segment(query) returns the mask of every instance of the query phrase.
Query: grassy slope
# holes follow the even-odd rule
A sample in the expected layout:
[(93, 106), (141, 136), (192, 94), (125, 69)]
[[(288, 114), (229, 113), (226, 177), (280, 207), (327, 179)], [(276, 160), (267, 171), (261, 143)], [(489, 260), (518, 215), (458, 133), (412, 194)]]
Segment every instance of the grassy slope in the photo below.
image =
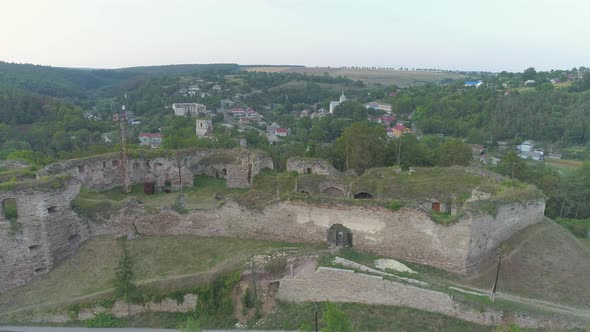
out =
[[(590, 308), (590, 245), (577, 239), (562, 227), (550, 220), (546, 220), (541, 223), (530, 226), (518, 233), (505, 243), (502, 250), (505, 254), (502, 260), (498, 285), (498, 291), (570, 305)], [(493, 267), (467, 282), (479, 288), (488, 289), (492, 284), (497, 270)]]
[[(253, 255), (274, 248), (285, 247), (285, 243), (224, 238), (204, 238), (193, 236), (163, 236), (161, 237), (145, 237), (129, 242), (130, 251), (135, 263), (135, 273), (139, 283), (161, 279), (176, 278), (171, 285), (158, 285), (165, 288), (179, 286), (174, 284), (183, 277), (196, 274), (214, 272), (215, 269), (229, 269), (240, 266)], [(93, 238), (85, 243), (78, 252), (46, 275), (24, 286), (4, 294), (0, 295), (0, 313), (32, 305), (55, 304), (76, 298), (110, 290), (112, 280), (119, 255), (119, 248), (114, 238)]]

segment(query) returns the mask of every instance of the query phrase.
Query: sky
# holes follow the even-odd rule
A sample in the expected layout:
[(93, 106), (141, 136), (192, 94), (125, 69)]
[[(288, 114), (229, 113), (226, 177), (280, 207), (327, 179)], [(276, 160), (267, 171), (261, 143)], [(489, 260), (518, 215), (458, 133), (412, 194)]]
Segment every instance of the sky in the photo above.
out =
[(135, 66), (196, 63), (289, 64), (312, 66), (358, 66), (432, 68), (457, 70), (518, 71), (534, 66), (537, 70), (564, 69), (590, 65), (590, 0), (336, 0), (0, 0), (0, 61), (39, 64), (64, 67), (115, 68)]

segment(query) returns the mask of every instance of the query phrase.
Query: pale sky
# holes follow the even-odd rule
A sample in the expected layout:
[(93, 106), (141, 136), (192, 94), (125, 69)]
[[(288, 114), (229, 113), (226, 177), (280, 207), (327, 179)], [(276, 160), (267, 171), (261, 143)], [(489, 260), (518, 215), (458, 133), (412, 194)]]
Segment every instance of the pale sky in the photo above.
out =
[(0, 60), (5, 61), (69, 67), (113, 68), (134, 66), (191, 63), (298, 64), (309, 66), (370, 66), (502, 71), (521, 71), (531, 66), (543, 70), (590, 66), (590, 0), (298, 0), (0, 0)]

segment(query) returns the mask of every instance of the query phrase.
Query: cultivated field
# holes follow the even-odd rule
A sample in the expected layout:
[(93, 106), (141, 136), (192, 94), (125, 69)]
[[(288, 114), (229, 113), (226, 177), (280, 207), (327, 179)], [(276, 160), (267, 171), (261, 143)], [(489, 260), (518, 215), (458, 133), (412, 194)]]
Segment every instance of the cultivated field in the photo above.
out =
[(405, 87), (418, 84), (433, 83), (448, 79), (459, 79), (465, 76), (455, 73), (419, 71), (410, 71), (374, 69), (355, 69), (341, 68), (319, 67), (293, 67), (286, 66), (282, 67), (254, 67), (244, 68), (248, 71), (269, 72), (304, 73), (312, 75), (323, 75), (326, 73), (331, 76), (344, 76), (354, 80), (360, 80), (366, 83), (373, 84), (379, 83), (385, 85), (396, 85), (400, 87)]

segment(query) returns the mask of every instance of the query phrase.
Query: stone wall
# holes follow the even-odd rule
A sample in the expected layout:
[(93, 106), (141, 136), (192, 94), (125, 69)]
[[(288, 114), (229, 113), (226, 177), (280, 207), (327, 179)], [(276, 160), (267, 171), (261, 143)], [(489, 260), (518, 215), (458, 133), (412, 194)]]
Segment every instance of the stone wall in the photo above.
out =
[[(352, 230), (354, 247), (371, 251), (383, 256), (397, 258), (428, 265), (459, 273), (469, 273), (489, 261), (489, 256), (495, 254), (502, 241), (509, 238), (516, 230), (542, 220), (544, 204), (540, 202), (520, 205), (516, 204), (503, 208), (496, 218), (484, 215), (466, 215), (457, 222), (447, 226), (434, 223), (426, 212), (412, 208), (403, 208), (396, 212), (381, 208), (371, 208), (343, 205), (331, 205), (327, 206), (290, 202), (282, 202), (266, 208), (263, 212), (248, 210), (234, 203), (229, 203), (219, 209), (204, 211), (196, 211), (186, 215), (180, 215), (170, 211), (155, 215), (135, 215), (123, 212), (106, 224), (90, 224), (92, 233), (98, 235), (120, 235), (132, 232), (136, 228), (140, 233), (148, 235), (164, 235), (191, 234), (203, 236), (224, 236), (294, 242), (325, 242), (328, 229), (335, 224), (341, 224)], [(478, 246), (486, 238), (485, 246)]]
[(310, 158), (292, 157), (287, 160), (287, 166), (286, 164), (287, 171), (292, 171), (296, 172), (300, 174), (310, 174), (325, 175), (329, 176), (341, 173), (333, 167), (329, 162), (323, 159), (315, 158)]
[(512, 235), (521, 230), (534, 223), (540, 222), (544, 218), (545, 200), (538, 200), (521, 203), (517, 203), (502, 205), (498, 207), (495, 216), (485, 214), (471, 215), (469, 217), (471, 224), (469, 238), (469, 250), (466, 268), (466, 271), (475, 271), (496, 261), (499, 253), (499, 248), (503, 242), (509, 239)]
[[(130, 156), (128, 162), (128, 174), (131, 184), (138, 184), (146, 182), (154, 182), (156, 191), (161, 191), (165, 189), (178, 190), (182, 187), (188, 187), (193, 186), (194, 175), (206, 175), (226, 178), (228, 187), (251, 187), (252, 178), (265, 168), (273, 169), (273, 162), (269, 155), (263, 152), (241, 149), (223, 150), (192, 149), (179, 151), (174, 155), (164, 156), (138, 157)], [(121, 161), (116, 153), (109, 155), (70, 160), (49, 165), (38, 172), (38, 176), (53, 175), (63, 173), (69, 174), (81, 181), (84, 187), (100, 191), (111, 189), (122, 186)], [(224, 158), (214, 158), (220, 155)]]
[(49, 193), (35, 188), (22, 189), (0, 192), (0, 201), (7, 199), (16, 199), (18, 217), (15, 224), (5, 219), (4, 213), (0, 213), (0, 293), (26, 283), (34, 277), (46, 273), (55, 265), (76, 252), (80, 244), (89, 237), (87, 223), (83, 221), (71, 210), (70, 203), (78, 194), (80, 189), (80, 183), (74, 180), (66, 181), (64, 188), (54, 190)]

